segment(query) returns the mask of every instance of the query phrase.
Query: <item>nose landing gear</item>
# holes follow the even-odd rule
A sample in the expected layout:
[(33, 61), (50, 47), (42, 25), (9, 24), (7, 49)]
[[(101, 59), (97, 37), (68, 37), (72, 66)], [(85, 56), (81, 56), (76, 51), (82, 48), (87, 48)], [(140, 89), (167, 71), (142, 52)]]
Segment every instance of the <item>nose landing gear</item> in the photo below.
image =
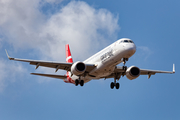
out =
[(128, 58), (123, 58), (123, 65), (124, 63), (123, 70), (127, 71), (125, 70), (127, 70), (127, 66), (125, 66), (125, 65), (128, 60)]
[(128, 58), (123, 58), (123, 64), (125, 65), (128, 60)]
[(127, 70), (127, 66), (125, 66), (125, 65), (128, 60), (128, 58), (123, 58), (123, 65), (124, 63), (123, 70), (126, 71)]

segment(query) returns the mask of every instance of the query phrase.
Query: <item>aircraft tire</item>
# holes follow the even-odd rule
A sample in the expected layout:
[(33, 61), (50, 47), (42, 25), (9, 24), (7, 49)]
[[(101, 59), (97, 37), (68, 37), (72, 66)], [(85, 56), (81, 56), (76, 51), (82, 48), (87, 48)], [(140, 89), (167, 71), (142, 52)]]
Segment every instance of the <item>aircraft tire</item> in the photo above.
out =
[(79, 82), (79, 80), (75, 80), (75, 86), (78, 86)]
[(114, 84), (112, 81), (110, 85), (111, 89), (113, 89), (115, 85)]
[(84, 85), (84, 81), (82, 80), (80, 80), (80, 86), (83, 86)]
[(119, 83), (116, 83), (116, 89), (119, 89), (120, 85)]

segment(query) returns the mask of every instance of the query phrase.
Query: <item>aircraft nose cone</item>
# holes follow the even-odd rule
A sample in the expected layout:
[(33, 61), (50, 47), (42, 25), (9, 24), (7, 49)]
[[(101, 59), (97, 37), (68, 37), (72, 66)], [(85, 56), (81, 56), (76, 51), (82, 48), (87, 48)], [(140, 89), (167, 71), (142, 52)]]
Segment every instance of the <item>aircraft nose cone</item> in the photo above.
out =
[(132, 44), (128, 46), (126, 50), (129, 56), (131, 56), (136, 52), (136, 48), (135, 44)]
[(133, 45), (129, 46), (128, 51), (133, 54), (136, 52), (136, 47), (133, 43)]
[(134, 45), (133, 44), (132, 48), (131, 48), (133, 53), (137, 52), (136, 51), (136, 46)]

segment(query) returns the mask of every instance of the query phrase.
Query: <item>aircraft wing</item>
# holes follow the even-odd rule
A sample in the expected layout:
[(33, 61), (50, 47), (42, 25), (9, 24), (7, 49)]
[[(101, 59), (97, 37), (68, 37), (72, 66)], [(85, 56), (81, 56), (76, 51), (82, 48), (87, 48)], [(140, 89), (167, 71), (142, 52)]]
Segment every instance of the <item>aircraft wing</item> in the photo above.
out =
[[(58, 69), (67, 70), (65, 71), (70, 71), (71, 69), (71, 67), (73, 63), (65, 63), (50, 61), (35, 60), (24, 59), (14, 58), (13, 58), (8, 55), (7, 50), (6, 52), (7, 56), (8, 56), (9, 60), (13, 60), (17, 61), (28, 62), (31, 64), (29, 65), (35, 65), (36, 67), (36, 69), (40, 66), (52, 68), (55, 68), (56, 70), (55, 72), (59, 71), (58, 70)], [(94, 64), (86, 64), (86, 72), (89, 72), (96, 67)]]
[(48, 61), (34, 60), (24, 59), (12, 58), (8, 58), (11, 60), (20, 61), (24, 62), (28, 62), (32, 65), (36, 65), (36, 69), (40, 66), (52, 68), (56, 68), (56, 72), (58, 69), (62, 69), (68, 71), (70, 70), (72, 63), (64, 63), (56, 62)]
[(171, 71), (165, 71), (155, 70), (141, 69), (140, 68), (141, 74), (142, 75), (146, 75), (150, 74), (153, 75), (157, 73), (167, 73), (171, 74), (175, 73), (175, 70)]
[[(168, 71), (154, 70), (144, 69), (140, 69), (140, 75), (148, 75), (148, 79), (149, 77), (150, 79), (151, 75), (155, 75), (157, 73), (167, 73), (171, 74), (175, 73), (175, 66), (173, 63), (173, 71)], [(115, 72), (105, 78), (113, 78), (115, 74), (116, 73), (120, 75), (125, 75), (125, 73), (126, 75), (125, 70), (124, 71), (122, 66), (116, 66), (115, 70), (113, 71)]]
[(30, 73), (33, 75), (37, 75), (47, 77), (55, 78), (62, 79), (66, 79), (68, 77), (66, 76), (60, 75), (48, 74), (35, 73)]
[(173, 71), (167, 71), (155, 70), (141, 69), (139, 70), (141, 71), (140, 74), (143, 75), (148, 75), (148, 79), (152, 76), (150, 75), (155, 75), (157, 73), (166, 73), (171, 74), (175, 73), (175, 65), (173, 63)]

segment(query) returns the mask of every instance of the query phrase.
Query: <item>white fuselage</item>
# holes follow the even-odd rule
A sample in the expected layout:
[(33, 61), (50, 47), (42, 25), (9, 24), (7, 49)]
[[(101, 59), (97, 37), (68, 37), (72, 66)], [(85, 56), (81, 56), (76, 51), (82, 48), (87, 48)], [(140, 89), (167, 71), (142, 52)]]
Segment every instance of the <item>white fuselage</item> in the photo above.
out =
[[(136, 51), (136, 47), (134, 43), (130, 39), (126, 38), (121, 38), (123, 39), (118, 40), (112, 44), (102, 50), (84, 61), (85, 64), (95, 64), (96, 66), (89, 74), (84, 77), (81, 77), (82, 81), (83, 79), (85, 83), (91, 80), (92, 79), (99, 79), (106, 76), (111, 75), (114, 70), (116, 65), (122, 62), (123, 62), (123, 58), (130, 58)], [(70, 78), (73, 80), (75, 80), (79, 78), (78, 76), (74, 75)]]

